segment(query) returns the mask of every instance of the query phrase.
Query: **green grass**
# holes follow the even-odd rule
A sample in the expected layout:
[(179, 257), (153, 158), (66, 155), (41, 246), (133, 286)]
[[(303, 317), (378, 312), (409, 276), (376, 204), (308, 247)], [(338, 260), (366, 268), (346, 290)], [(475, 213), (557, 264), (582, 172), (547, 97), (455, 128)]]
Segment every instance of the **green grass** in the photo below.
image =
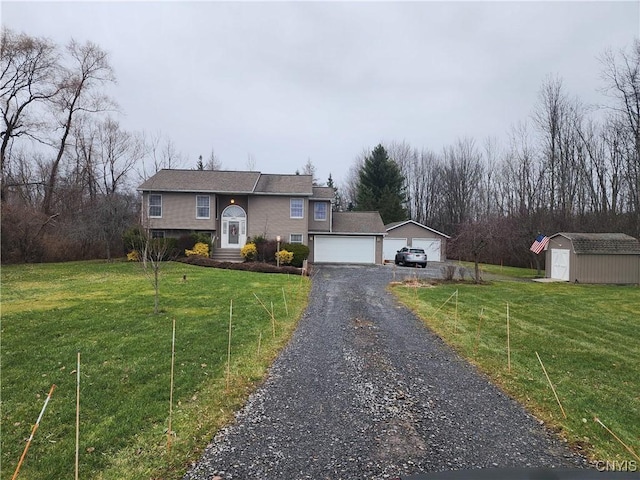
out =
[[(498, 265), (490, 264), (484, 264), (478, 264), (482, 273), (488, 273), (494, 275), (498, 275), (522, 279), (532, 279), (538, 277), (537, 269), (522, 268)], [(458, 264), (467, 268), (470, 272), (474, 272), (474, 262), (458, 262)], [(544, 270), (540, 273), (544, 276)]]
[[(507, 392), (594, 460), (637, 460), (593, 419), (598, 418), (630, 447), (640, 455), (640, 343), (637, 338), (640, 331), (640, 289), (636, 286), (571, 285), (562, 283), (544, 284), (533, 282), (502, 281), (484, 285), (446, 284), (423, 288), (394, 287), (393, 291), (400, 300), (419, 314), (426, 324), (464, 357), (479, 367)], [(535, 353), (540, 355), (568, 417), (564, 419)], [(507, 302), (510, 310), (510, 333), (511, 371), (508, 370), (506, 315)], [(456, 290), (458, 294), (456, 317)]]
[[(162, 267), (160, 315), (153, 315), (153, 287), (138, 263), (79, 262), (62, 264), (3, 266), (1, 275), (2, 295), (1, 351), (2, 409), (1, 456), (0, 477), (11, 476), (52, 384), (57, 385), (23, 465), (19, 478), (30, 479), (73, 478), (75, 453), (76, 352), (81, 352), (81, 391), (80, 476), (84, 478), (117, 479), (181, 478), (190, 461), (195, 460), (215, 432), (232, 418), (290, 336), (308, 300), (309, 280), (291, 276), (203, 268), (171, 262)], [(176, 357), (171, 450), (167, 452), (172, 320), (176, 319)], [(225, 388), (230, 301), (233, 305), (231, 387)], [(273, 301), (277, 336), (273, 338), (271, 318), (255, 298), (254, 293), (270, 308)]]

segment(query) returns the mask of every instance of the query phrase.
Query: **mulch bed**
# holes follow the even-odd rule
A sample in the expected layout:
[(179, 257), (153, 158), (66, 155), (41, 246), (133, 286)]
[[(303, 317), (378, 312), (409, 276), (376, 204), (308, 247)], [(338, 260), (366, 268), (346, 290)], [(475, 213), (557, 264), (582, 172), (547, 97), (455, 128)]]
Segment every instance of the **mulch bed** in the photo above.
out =
[(192, 255), (188, 257), (181, 257), (176, 259), (175, 261), (192, 265), (224, 269), (246, 271), (265, 273), (278, 273), (300, 275), (302, 274), (302, 270), (303, 269), (291, 266), (277, 266), (272, 264), (261, 262), (248, 262), (240, 263), (215, 261), (215, 260), (205, 257)]

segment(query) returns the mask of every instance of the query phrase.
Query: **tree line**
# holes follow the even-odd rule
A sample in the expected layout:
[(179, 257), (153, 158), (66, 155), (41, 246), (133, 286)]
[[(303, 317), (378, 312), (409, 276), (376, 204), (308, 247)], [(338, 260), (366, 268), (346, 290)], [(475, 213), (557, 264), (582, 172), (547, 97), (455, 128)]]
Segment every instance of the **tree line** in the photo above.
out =
[(510, 128), (508, 144), (501, 144), (493, 137), (480, 142), (466, 136), (437, 152), (426, 148), (418, 149), (405, 142), (394, 142), (363, 153), (356, 159), (341, 190), (343, 209), (367, 209), (371, 206), (362, 195), (372, 185), (367, 173), (371, 162), (376, 156), (385, 155), (395, 164), (404, 182), (394, 190), (405, 209), (383, 221), (411, 219), (453, 236), (450, 255), (456, 258), (470, 259), (481, 250), (484, 261), (529, 266), (538, 259), (527, 250), (538, 233), (549, 235), (561, 231), (620, 232), (640, 237), (640, 42), (635, 41), (631, 47), (617, 52), (607, 51), (600, 58), (602, 69), (602, 90), (608, 101), (603, 105), (588, 105), (567, 92), (560, 77), (549, 77), (543, 82), (531, 115)]
[[(440, 151), (415, 147), (405, 142), (394, 142), (361, 152), (338, 189), (330, 176), (328, 184), (336, 189), (336, 209), (380, 210), (386, 223), (409, 218), (453, 236), (451, 257), (468, 258), (471, 251), (482, 252), (488, 261), (527, 266), (536, 258), (526, 252), (537, 233), (551, 234), (560, 231), (616, 231), (640, 237), (640, 44), (637, 40), (630, 48), (601, 54), (602, 88), (608, 101), (603, 105), (587, 105), (568, 93), (559, 77), (546, 78), (530, 116), (511, 127), (508, 142), (500, 145), (496, 139), (476, 140), (465, 136)], [(0, 47), (0, 180), (2, 261), (47, 261), (109, 257), (122, 254), (122, 233), (140, 219), (140, 200), (133, 187), (161, 168), (184, 168), (186, 160), (171, 140), (161, 134), (127, 131), (119, 124), (117, 102), (107, 94), (116, 79), (108, 54), (93, 42), (81, 43), (71, 40), (64, 47), (44, 38), (3, 29)], [(222, 169), (222, 164), (213, 150), (206, 159), (200, 156), (193, 166), (199, 169)], [(315, 168), (309, 158), (301, 172), (315, 176)], [(255, 161), (250, 154), (246, 167), (253, 169)]]

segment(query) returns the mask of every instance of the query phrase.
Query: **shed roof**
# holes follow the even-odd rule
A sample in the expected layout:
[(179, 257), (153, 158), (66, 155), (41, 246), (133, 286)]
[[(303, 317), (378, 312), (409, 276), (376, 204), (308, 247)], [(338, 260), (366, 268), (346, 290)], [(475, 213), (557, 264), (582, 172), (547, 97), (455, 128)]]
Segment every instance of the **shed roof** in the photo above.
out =
[(573, 233), (561, 232), (551, 237), (562, 236), (572, 241), (574, 252), (577, 254), (603, 254), (632, 255), (640, 255), (640, 241), (628, 235), (620, 233)]
[(313, 195), (312, 176), (308, 175), (296, 175), (264, 174), (254, 171), (195, 170), (164, 169), (159, 171), (140, 185), (137, 190), (142, 191), (196, 192), (221, 193), (246, 193), (298, 195), (309, 196)]
[(451, 237), (445, 234), (418, 222), (413, 220), (407, 220), (405, 221), (393, 222), (385, 225), (386, 231), (389, 231), (403, 226), (410, 223), (415, 225), (421, 228), (423, 228), (439, 235), (445, 238), (450, 239)]
[(385, 235), (385, 228), (379, 213), (380, 212), (375, 211), (371, 212), (333, 212), (333, 224), (332, 233), (338, 233), (367, 234)]

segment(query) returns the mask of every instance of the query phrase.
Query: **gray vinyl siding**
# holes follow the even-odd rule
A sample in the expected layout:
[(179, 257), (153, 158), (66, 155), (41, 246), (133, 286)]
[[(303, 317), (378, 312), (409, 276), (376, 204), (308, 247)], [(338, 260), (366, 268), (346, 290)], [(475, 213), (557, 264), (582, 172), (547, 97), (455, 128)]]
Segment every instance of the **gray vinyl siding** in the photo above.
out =
[(162, 196), (162, 218), (148, 218), (148, 198), (149, 192), (143, 194), (144, 203), (143, 214), (143, 224), (149, 228), (157, 230), (195, 230), (212, 231), (216, 230), (216, 210), (215, 212), (216, 199), (214, 194), (209, 194), (210, 200), (210, 219), (200, 219), (196, 218), (196, 199), (197, 195), (205, 195), (207, 194), (164, 192), (152, 192)]
[[(329, 232), (331, 223), (331, 201), (320, 201), (310, 200), (309, 203), (308, 230), (312, 231), (316, 231), (320, 232), (323, 231)], [(327, 215), (326, 220), (320, 221), (315, 220), (314, 215), (315, 203), (323, 203), (326, 205), (326, 209)]]
[[(301, 197), (275, 196), (250, 196), (248, 204), (249, 217), (248, 224), (248, 236), (253, 237), (260, 235), (264, 236), (268, 239), (275, 239), (279, 234), (284, 242), (288, 242), (290, 234), (302, 234), (304, 244), (308, 244), (309, 202), (307, 198)], [(290, 198), (302, 198), (304, 207), (303, 218), (290, 218)]]

